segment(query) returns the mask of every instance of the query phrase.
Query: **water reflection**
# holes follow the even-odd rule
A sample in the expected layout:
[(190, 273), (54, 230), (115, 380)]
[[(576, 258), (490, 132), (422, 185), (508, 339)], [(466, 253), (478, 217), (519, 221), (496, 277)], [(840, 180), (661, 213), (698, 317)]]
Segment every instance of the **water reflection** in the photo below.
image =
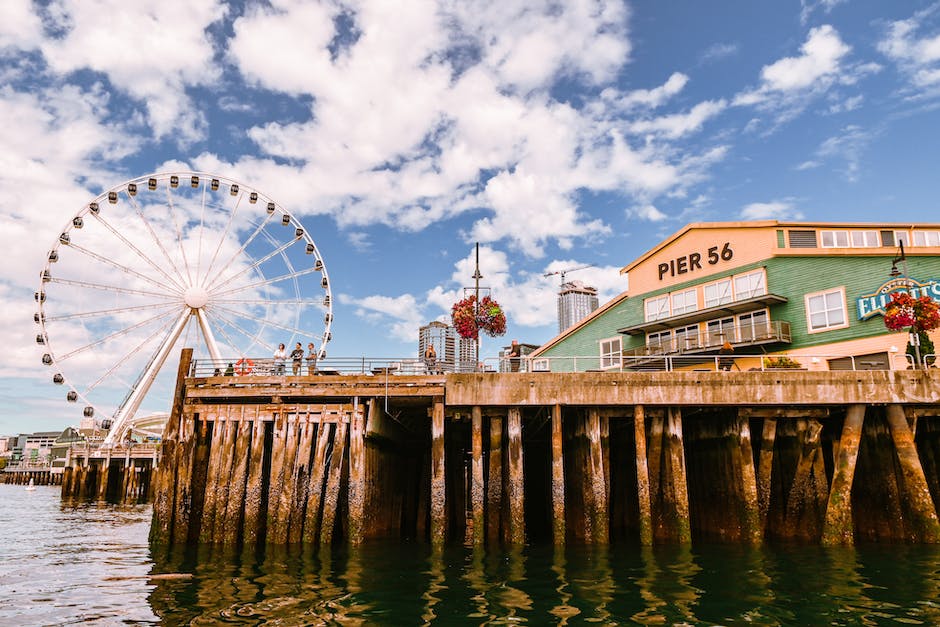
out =
[(654, 548), (542, 547), (495, 551), (458, 547), (435, 551), (422, 545), (402, 545), (395, 543), (321, 552), (287, 548), (236, 552), (205, 548), (154, 556), (154, 573), (170, 573), (170, 578), (155, 577), (149, 599), (153, 612), (168, 624), (216, 624), (224, 622), (294, 624), (561, 624), (632, 622), (638, 624), (746, 624), (769, 625), (816, 624), (840, 625), (903, 622), (911, 624), (940, 624), (940, 552), (932, 547), (898, 547), (857, 550), (810, 547), (658, 547)]

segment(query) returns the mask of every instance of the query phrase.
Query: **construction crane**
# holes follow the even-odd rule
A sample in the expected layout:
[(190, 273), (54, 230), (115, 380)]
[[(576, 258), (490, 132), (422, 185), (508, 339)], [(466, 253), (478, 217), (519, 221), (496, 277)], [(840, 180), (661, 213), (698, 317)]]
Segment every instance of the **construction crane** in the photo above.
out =
[(555, 275), (560, 275), (560, 284), (562, 288), (565, 283), (565, 275), (568, 273), (592, 267), (594, 267), (594, 264), (586, 264), (588, 265), (577, 266), (579, 267), (567, 268), (562, 270), (544, 273), (543, 277), (549, 277)]

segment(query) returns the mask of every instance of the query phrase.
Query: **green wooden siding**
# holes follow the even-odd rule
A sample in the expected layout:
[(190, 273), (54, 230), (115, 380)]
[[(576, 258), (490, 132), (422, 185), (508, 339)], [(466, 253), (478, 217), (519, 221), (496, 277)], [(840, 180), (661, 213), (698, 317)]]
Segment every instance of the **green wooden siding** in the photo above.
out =
[[(889, 257), (825, 256), (821, 257), (774, 257), (736, 268), (731, 272), (716, 273), (662, 289), (632, 296), (587, 323), (542, 353), (542, 357), (584, 357), (599, 356), (599, 341), (617, 336), (617, 329), (644, 322), (644, 299), (666, 293), (678, 291), (762, 267), (766, 267), (768, 292), (786, 297), (789, 302), (770, 307), (770, 319), (790, 322), (792, 338), (791, 349), (815, 346), (878, 335), (886, 332), (881, 315), (859, 322), (855, 300), (864, 294), (870, 294), (889, 280), (891, 261)], [(839, 288), (844, 286), (849, 327), (808, 334), (804, 295)], [(917, 280), (940, 279), (940, 257), (908, 257), (907, 263), (910, 276)], [(645, 335), (622, 336), (624, 350), (644, 346)], [(552, 371), (574, 371), (573, 361), (552, 360)], [(578, 364), (577, 370), (597, 368), (600, 362)]]

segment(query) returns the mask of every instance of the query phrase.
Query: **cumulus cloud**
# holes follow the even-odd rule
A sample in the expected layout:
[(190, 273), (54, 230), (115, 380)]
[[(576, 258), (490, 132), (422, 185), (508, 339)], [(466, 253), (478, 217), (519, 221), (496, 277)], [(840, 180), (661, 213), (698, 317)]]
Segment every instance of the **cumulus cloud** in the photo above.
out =
[(63, 76), (81, 69), (104, 74), (112, 84), (143, 104), (154, 135), (159, 138), (172, 134), (174, 139), (185, 144), (200, 138), (205, 134), (205, 118), (187, 96), (186, 87), (211, 84), (219, 79), (219, 67), (213, 62), (215, 50), (205, 30), (226, 14), (227, 5), (217, 0), (142, 0), (131, 5), (121, 0), (99, 0), (92, 2), (77, 0), (58, 0), (49, 14), (50, 29), (64, 34), (44, 39), (40, 47), (51, 71)]
[(743, 208), (740, 214), (741, 218), (747, 220), (766, 220), (770, 219), (779, 220), (800, 220), (804, 219), (804, 214), (796, 209), (793, 205), (791, 201), (773, 201), (769, 202), (758, 202), (749, 204)]
[(626, 210), (628, 217), (630, 217), (653, 222), (658, 222), (666, 220), (668, 216), (651, 204), (647, 204)]
[(913, 15), (909, 19), (890, 22), (885, 35), (878, 44), (878, 50), (883, 54), (896, 63), (909, 82), (910, 88), (916, 92), (927, 92), (931, 95), (936, 95), (940, 90), (940, 36), (935, 19), (939, 5), (934, 5)]

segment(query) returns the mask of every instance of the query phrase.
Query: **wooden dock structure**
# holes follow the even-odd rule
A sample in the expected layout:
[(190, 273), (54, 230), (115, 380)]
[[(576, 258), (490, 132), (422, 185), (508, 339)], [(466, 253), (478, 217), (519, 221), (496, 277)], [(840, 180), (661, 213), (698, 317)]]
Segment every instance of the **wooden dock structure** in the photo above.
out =
[(414, 538), (439, 546), (449, 543), (518, 545), (528, 542), (601, 544), (622, 541), (644, 545), (703, 541), (756, 544), (776, 540), (829, 544), (860, 542), (940, 542), (937, 508), (940, 489), (940, 371), (503, 373), (429, 375), (193, 376), (188, 349), (181, 359), (176, 394), (156, 477), (152, 541), (159, 544), (356, 544), (379, 538)]

